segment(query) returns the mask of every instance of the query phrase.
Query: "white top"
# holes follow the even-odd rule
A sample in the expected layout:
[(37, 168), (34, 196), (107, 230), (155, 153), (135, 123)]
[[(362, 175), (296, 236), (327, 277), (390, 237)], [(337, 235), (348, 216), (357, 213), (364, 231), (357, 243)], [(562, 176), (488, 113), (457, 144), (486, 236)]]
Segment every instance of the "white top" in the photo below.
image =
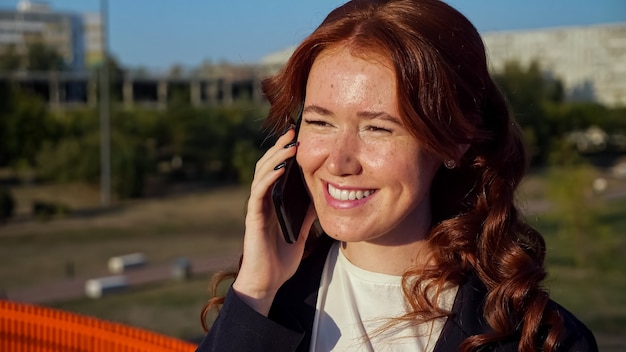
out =
[[(390, 325), (391, 319), (404, 315), (410, 309), (402, 293), (402, 277), (398, 276), (366, 271), (350, 263), (339, 248), (339, 243), (335, 243), (330, 249), (323, 271), (319, 291), (314, 321), (310, 351), (315, 352), (340, 351), (433, 351), (446, 319), (445, 317), (419, 324), (396, 322)], [(451, 310), (458, 287), (454, 286), (442, 291), (439, 302), (441, 308)]]

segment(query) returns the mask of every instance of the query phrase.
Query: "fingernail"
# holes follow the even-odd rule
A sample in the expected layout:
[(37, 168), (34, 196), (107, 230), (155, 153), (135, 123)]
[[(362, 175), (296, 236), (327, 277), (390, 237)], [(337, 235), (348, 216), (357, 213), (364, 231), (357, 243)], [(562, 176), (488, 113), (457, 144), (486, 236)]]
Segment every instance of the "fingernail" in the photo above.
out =
[(286, 162), (283, 162), (279, 164), (274, 167), (275, 172), (276, 171), (281, 169), (285, 167), (286, 166)]
[(298, 142), (294, 140), (283, 147), (286, 149), (296, 146), (298, 143)]

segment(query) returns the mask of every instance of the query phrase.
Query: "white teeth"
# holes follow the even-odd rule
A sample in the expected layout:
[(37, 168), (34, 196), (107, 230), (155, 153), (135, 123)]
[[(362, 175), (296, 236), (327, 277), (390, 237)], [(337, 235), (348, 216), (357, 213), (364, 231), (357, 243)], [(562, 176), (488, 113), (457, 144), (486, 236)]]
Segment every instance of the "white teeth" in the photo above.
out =
[(336, 188), (329, 184), (328, 187), (328, 191), (332, 198), (343, 201), (350, 200), (357, 200), (365, 198), (369, 196), (374, 193), (374, 191), (368, 190), (340, 190)]

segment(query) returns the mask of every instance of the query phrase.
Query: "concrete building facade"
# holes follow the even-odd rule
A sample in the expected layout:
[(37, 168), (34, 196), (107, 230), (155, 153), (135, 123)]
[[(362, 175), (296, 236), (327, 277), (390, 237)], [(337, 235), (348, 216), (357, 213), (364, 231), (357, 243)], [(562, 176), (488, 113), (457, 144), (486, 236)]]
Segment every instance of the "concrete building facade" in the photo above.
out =
[[(482, 34), (487, 50), (492, 72), (496, 73), (501, 71), (507, 62), (516, 61), (525, 67), (536, 61), (545, 74), (562, 81), (567, 100), (595, 101), (611, 107), (626, 105), (626, 23), (611, 24), (576, 27), (553, 28), (522, 31), (491, 32)], [(268, 72), (274, 72), (284, 65), (296, 47), (292, 47), (268, 55), (260, 61)]]
[(499, 32), (487, 33), (483, 35), (492, 71), (501, 72), (507, 62), (516, 61), (525, 67), (536, 61), (546, 74), (562, 81), (567, 100), (597, 101), (608, 106), (626, 106), (626, 23), (614, 24), (521, 31)]
[(101, 26), (98, 15), (86, 15), (53, 11), (49, 7), (46, 2), (19, 0), (16, 10), (0, 9), (0, 54), (12, 47), (20, 57), (25, 57), (29, 45), (38, 43), (53, 49), (62, 57), (68, 70), (76, 72), (84, 70), (89, 62), (88, 58), (94, 55), (90, 51), (101, 51), (101, 45), (98, 41), (100, 33), (94, 34), (93, 31), (101, 31)]

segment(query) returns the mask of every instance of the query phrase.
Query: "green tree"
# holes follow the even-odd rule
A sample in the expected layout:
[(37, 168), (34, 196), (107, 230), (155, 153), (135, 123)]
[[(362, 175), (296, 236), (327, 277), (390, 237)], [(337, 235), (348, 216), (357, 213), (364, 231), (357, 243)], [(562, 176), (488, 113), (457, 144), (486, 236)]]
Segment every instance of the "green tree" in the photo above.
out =
[[(97, 110), (79, 110), (65, 113), (61, 118), (60, 126), (61, 134), (60, 138), (48, 140), (44, 143), (37, 156), (38, 175), (43, 179), (58, 182), (78, 182), (97, 183), (100, 176), (100, 136)], [(151, 115), (143, 112), (129, 112), (114, 110), (112, 114), (111, 149), (112, 177), (112, 187), (116, 194), (122, 198), (137, 197), (142, 195), (145, 181), (148, 174), (154, 170), (155, 161), (151, 150), (148, 136), (152, 133), (151, 120), (143, 115)]]
[[(182, 105), (176, 105), (164, 111), (145, 110), (141, 109), (129, 110), (113, 107), (111, 119), (112, 151), (112, 186), (119, 197), (136, 197), (142, 195), (147, 178), (178, 181), (182, 179), (198, 181), (225, 182), (229, 183), (250, 181), (255, 162), (260, 155), (264, 137), (260, 129), (260, 124), (267, 109), (261, 106), (239, 104), (227, 107), (215, 107), (198, 109)], [(94, 108), (61, 112), (54, 114), (55, 127), (38, 149), (35, 162), (40, 179), (57, 182), (67, 182), (74, 181), (96, 183), (99, 179), (99, 131), (98, 114)]]
[(505, 95), (514, 114), (528, 137), (527, 142), (530, 147), (532, 159), (535, 164), (545, 163), (549, 150), (553, 132), (546, 110), (546, 105), (561, 104), (564, 96), (561, 82), (544, 74), (539, 67), (538, 63), (534, 62), (525, 68), (515, 61), (506, 64), (503, 72), (493, 75), (494, 79)]
[(37, 96), (27, 91), (23, 91), (4, 85), (3, 97), (7, 99), (0, 109), (0, 165), (8, 165), (15, 166), (21, 163), (33, 166), (36, 156), (43, 142), (49, 138), (54, 128), (54, 122), (50, 117), (45, 102)]
[(21, 66), (21, 62), (22, 60), (19, 54), (17, 53), (16, 46), (12, 44), (12, 45), (7, 46), (0, 56), (0, 71), (14, 71), (18, 70)]
[(65, 62), (62, 56), (55, 50), (41, 43), (36, 43), (29, 45), (27, 54), (28, 62), (27, 69), (31, 71), (62, 71), (65, 67)]
[(57, 182), (71, 182), (76, 181), (90, 183), (96, 183), (100, 174), (100, 164), (99, 133), (95, 131), (88, 134), (77, 137), (68, 136), (55, 143), (49, 142), (44, 143), (37, 156), (37, 173), (40, 179)]
[(587, 129), (592, 126), (604, 126), (608, 120), (609, 114), (609, 109), (603, 105), (593, 102), (573, 102), (571, 103), (563, 104), (550, 111), (550, 115), (554, 122), (553, 125), (556, 132), (560, 135), (571, 131)]
[(254, 175), (256, 161), (262, 156), (262, 154), (258, 147), (250, 140), (245, 139), (236, 142), (233, 149), (233, 153), (232, 166), (236, 169), (239, 182), (243, 184), (249, 184), (252, 182)]
[(154, 163), (147, 152), (145, 144), (140, 140), (131, 135), (125, 134), (118, 131), (112, 135), (112, 185), (115, 192), (120, 198), (134, 198), (142, 196), (144, 191), (146, 178), (152, 168), (151, 167)]

